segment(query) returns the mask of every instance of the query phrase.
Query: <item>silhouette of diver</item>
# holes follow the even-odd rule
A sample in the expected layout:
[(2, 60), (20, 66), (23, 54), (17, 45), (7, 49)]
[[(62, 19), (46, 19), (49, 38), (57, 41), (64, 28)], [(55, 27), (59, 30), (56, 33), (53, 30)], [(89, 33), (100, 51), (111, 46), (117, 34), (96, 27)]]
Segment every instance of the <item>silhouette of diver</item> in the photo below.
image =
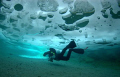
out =
[[(76, 45), (77, 44), (73, 41), (71, 41), (62, 51), (61, 53), (57, 53), (55, 49), (53, 48), (48, 49), (51, 51), (49, 51), (44, 53), (43, 56), (49, 55), (47, 56), (49, 56), (49, 60), (47, 60), (53, 62), (53, 60), (57, 60), (57, 61), (61, 60), (68, 61), (70, 57), (72, 51), (79, 54), (84, 54), (84, 50), (88, 48), (87, 46), (85, 49), (75, 49)], [(69, 50), (67, 56), (64, 56), (65, 53), (68, 48)]]

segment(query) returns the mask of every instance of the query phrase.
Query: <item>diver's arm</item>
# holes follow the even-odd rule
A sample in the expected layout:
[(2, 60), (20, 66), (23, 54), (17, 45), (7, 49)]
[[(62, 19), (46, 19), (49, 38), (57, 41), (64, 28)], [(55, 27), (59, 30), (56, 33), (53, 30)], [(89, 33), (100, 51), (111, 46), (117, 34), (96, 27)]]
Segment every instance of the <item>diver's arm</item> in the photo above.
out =
[(50, 51), (46, 52), (42, 55), (44, 56), (48, 55), (50, 52)]

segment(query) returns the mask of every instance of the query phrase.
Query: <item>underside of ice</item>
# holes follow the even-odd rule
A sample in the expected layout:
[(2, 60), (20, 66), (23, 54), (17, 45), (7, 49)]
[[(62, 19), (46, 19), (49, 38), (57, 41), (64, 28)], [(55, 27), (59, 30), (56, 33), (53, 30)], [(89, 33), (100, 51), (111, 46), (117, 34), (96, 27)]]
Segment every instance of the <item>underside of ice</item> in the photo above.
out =
[[(77, 43), (78, 47), (82, 48), (89, 47), (88, 50), (89, 50), (110, 49), (120, 47), (120, 25), (119, 27), (120, 19), (120, 1), (118, 0), (97, 0), (99, 1), (93, 0), (34, 0), (36, 1), (30, 0), (13, 0), (9, 1), (3, 0), (0, 5), (0, 39), (4, 40), (10, 44), (11, 45), (13, 45), (13, 43), (19, 44), (20, 43), (26, 43), (32, 45), (40, 46), (44, 46), (47, 48), (52, 47), (57, 49), (61, 49), (68, 44), (71, 40), (75, 40), (76, 44)], [(24, 9), (15, 7), (16, 3), (17, 5), (19, 2), (18, 6), (22, 6), (23, 8)]]

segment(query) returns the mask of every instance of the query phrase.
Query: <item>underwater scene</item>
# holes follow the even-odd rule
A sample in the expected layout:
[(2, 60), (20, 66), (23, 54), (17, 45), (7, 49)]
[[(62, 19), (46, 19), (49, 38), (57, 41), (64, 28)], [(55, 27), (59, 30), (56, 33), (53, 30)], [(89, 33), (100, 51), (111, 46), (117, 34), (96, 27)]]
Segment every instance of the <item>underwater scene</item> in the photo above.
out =
[(0, 0), (0, 77), (120, 77), (120, 0)]

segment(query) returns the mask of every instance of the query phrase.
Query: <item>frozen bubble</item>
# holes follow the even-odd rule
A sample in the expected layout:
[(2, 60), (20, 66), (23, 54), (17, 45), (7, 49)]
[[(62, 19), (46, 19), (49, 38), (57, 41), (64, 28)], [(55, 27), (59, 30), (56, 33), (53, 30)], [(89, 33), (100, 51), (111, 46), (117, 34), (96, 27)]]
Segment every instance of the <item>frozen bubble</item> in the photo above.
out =
[(84, 27), (89, 23), (89, 19), (83, 19), (85, 20), (80, 20), (76, 22), (76, 26), (80, 27)]
[(68, 8), (67, 7), (60, 10), (59, 11), (60, 14), (63, 14), (67, 12)]
[(21, 4), (16, 4), (14, 7), (15, 10), (18, 11), (22, 11), (23, 9), (23, 5)]

